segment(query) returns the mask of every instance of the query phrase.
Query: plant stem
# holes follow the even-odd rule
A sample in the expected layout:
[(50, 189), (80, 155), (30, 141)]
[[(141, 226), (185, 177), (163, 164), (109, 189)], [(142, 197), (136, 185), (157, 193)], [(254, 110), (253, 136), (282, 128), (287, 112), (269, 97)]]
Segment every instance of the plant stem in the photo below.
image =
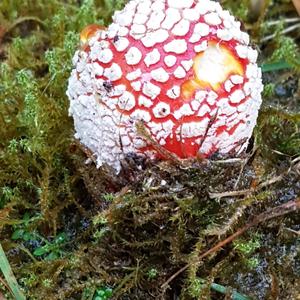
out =
[(16, 300), (24, 300), (26, 299), (24, 295), (20, 289), (18, 285), (17, 281), (13, 273), (8, 260), (2, 247), (1, 242), (0, 244), (0, 268), (12, 292)]

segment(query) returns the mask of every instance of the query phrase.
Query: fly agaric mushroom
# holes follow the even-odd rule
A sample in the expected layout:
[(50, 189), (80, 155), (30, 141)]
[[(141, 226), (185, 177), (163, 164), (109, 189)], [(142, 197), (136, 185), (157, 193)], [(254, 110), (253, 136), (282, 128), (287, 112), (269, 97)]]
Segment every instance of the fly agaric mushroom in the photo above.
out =
[(94, 153), (99, 167), (105, 163), (120, 171), (120, 162), (129, 152), (153, 158), (163, 156), (149, 140), (139, 134), (136, 125), (142, 123), (152, 140), (166, 150), (180, 158), (195, 157), (199, 154), (208, 157), (214, 153), (238, 155), (245, 150), (255, 125), (261, 103), (261, 94), (262, 90), (261, 71), (256, 64), (257, 52), (249, 46), (249, 35), (240, 30), (241, 23), (235, 20), (228, 11), (222, 9), (219, 3), (207, 0), (131, 0), (122, 11), (115, 12), (112, 24), (106, 29), (93, 25), (86, 28), (81, 35), (82, 45), (73, 58), (74, 68), (70, 77), (67, 94), (70, 100), (69, 113), (74, 119), (77, 138)]

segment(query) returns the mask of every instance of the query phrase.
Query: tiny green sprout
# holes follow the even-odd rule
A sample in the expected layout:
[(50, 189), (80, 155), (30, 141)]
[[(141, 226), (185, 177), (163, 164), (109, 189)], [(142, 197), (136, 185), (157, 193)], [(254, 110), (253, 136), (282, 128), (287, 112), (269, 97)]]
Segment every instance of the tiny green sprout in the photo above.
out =
[(247, 266), (251, 269), (253, 270), (257, 268), (260, 262), (259, 258), (256, 257), (252, 257), (246, 260), (246, 262)]
[(113, 290), (111, 288), (107, 287), (102, 287), (97, 289), (94, 295), (93, 300), (106, 300), (110, 299), (113, 293)]
[(273, 96), (274, 94), (275, 84), (273, 83), (268, 83), (270, 84), (266, 84), (264, 87), (263, 95), (265, 98), (269, 98)]
[(148, 279), (155, 279), (158, 275), (159, 272), (158, 271), (156, 268), (152, 268), (147, 271), (147, 275)]
[(96, 231), (93, 235), (94, 239), (97, 241), (98, 241), (102, 238), (103, 238), (106, 233), (108, 232), (108, 228), (106, 227), (102, 228), (101, 229)]
[(235, 249), (243, 255), (245, 256), (249, 256), (250, 255), (261, 246), (260, 241), (259, 243), (259, 239), (257, 236), (252, 239), (248, 241), (236, 240), (234, 243), (234, 249)]
[(101, 214), (98, 215), (93, 218), (93, 224), (96, 225), (103, 225), (107, 224), (108, 221), (106, 217), (105, 217)]
[(8, 147), (9, 152), (12, 153), (17, 153), (18, 149), (18, 145), (19, 145), (17, 140), (15, 139), (11, 139), (13, 140), (10, 140)]
[(27, 92), (32, 91), (36, 88), (35, 87), (36, 82), (33, 75), (32, 71), (24, 69), (22, 69), (16, 73), (16, 78), (17, 82), (23, 90)]
[(79, 256), (75, 254), (74, 254), (69, 258), (68, 262), (71, 268), (75, 268), (80, 264), (81, 260)]
[(31, 273), (30, 274), (26, 274), (26, 276), (25, 276), (20, 279), (19, 278), (20, 283), (26, 286), (30, 287), (34, 285), (38, 279), (38, 276), (34, 275), (36, 274)]
[(105, 194), (103, 196), (104, 200), (108, 202), (112, 202), (115, 198), (114, 194), (110, 193)]
[(188, 290), (190, 295), (191, 296), (195, 298), (199, 298), (201, 296), (201, 292), (203, 287), (203, 284), (206, 282), (202, 279), (197, 277), (190, 283)]
[(50, 288), (53, 283), (53, 281), (51, 279), (47, 278), (48, 279), (44, 279), (42, 282), (43, 286), (47, 288)]

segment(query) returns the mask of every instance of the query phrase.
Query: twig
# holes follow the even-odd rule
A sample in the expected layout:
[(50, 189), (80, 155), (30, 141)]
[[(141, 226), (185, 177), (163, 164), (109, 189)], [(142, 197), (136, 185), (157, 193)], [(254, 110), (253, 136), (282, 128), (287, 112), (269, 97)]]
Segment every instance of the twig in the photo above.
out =
[(289, 170), (283, 174), (261, 183), (255, 188), (248, 189), (235, 191), (226, 192), (216, 193), (213, 192), (209, 193), (209, 197), (212, 199), (229, 197), (244, 196), (246, 196), (268, 186), (281, 181), (283, 180), (285, 175), (289, 173), (290, 170)]
[(241, 167), (239, 175), (234, 186), (234, 188), (235, 190), (238, 186), (242, 176), (245, 168), (249, 161), (253, 156), (256, 152), (257, 148), (256, 145), (252, 150), (249, 156), (247, 157), (246, 158), (243, 163)]
[(24, 295), (20, 289), (18, 285), (17, 281), (13, 273), (8, 260), (7, 259), (4, 251), (0, 242), (0, 268), (12, 292), (16, 300), (24, 300), (26, 299)]
[(1, 35), (0, 37), (0, 41), (11, 31), (16, 27), (22, 23), (30, 21), (32, 21), (44, 26), (45, 26), (45, 23), (37, 17), (33, 16), (27, 16), (25, 17), (21, 17), (19, 18), (12, 24), (6, 29), (4, 31)]
[[(0, 278), (0, 282), (1, 282), (3, 286), (5, 286), (10, 293), (13, 294), (12, 291), (9, 286), (5, 281), (4, 278), (3, 280), (1, 276)], [(0, 300), (1, 300), (1, 298), (0, 296)], [(1, 296), (1, 292), (0, 295)]]
[(240, 163), (244, 162), (244, 160), (240, 158), (231, 158), (233, 159), (219, 160), (211, 160), (212, 163), (219, 164), (227, 164)]
[(297, 235), (298, 236), (300, 236), (300, 231), (297, 231), (290, 228), (284, 228), (285, 230)]
[(231, 197), (242, 196), (247, 195), (255, 191), (253, 190), (255, 189), (244, 189), (246, 190), (233, 191), (229, 192), (213, 193), (209, 193), (209, 197), (212, 199), (220, 198)]
[(259, 184), (257, 188), (260, 189), (268, 186), (281, 181), (284, 177), (286, 174), (285, 172), (284, 174), (277, 176), (271, 179), (260, 184)]
[[(267, 221), (273, 218), (285, 215), (289, 213), (294, 212), (300, 209), (300, 198), (290, 201), (286, 203), (279, 206), (273, 208), (262, 213), (253, 219), (253, 221), (247, 224), (236, 232), (207, 251), (199, 256), (199, 260), (201, 260), (213, 253), (221, 249), (226, 245), (230, 243), (245, 232), (252, 227), (256, 226), (263, 222)], [(187, 270), (190, 265), (190, 262), (183, 267), (171, 276), (166, 282), (162, 284), (161, 288), (164, 289), (179, 275), (186, 270)]]
[[(289, 27), (279, 33), (282, 35), (286, 34), (299, 28), (300, 28), (300, 24), (298, 23), (294, 25)], [(271, 34), (273, 35), (269, 35), (261, 39), (262, 44), (263, 43), (266, 42), (275, 38), (277, 34)]]
[(148, 142), (149, 141), (154, 148), (156, 150), (161, 154), (177, 164), (181, 164), (181, 160), (174, 154), (165, 149), (155, 140), (153, 138), (149, 133), (146, 128), (143, 122), (137, 122), (136, 125), (136, 127), (138, 134), (145, 138)]
[(279, 20), (275, 20), (264, 23), (268, 26), (272, 26), (282, 23), (282, 22), (288, 24), (288, 23), (292, 23), (299, 22), (300, 20), (300, 18), (298, 17), (294, 17), (296, 18), (288, 18)]

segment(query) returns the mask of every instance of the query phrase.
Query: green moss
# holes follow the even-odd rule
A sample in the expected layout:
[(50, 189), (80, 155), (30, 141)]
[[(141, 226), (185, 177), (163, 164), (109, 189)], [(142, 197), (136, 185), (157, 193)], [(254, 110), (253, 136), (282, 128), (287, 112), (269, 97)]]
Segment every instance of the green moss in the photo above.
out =
[[(204, 260), (199, 260), (199, 255), (212, 247), (219, 241), (249, 222), (252, 217), (269, 208), (295, 198), (299, 192), (297, 160), (300, 154), (299, 120), (297, 94), (299, 90), (299, 53), (295, 38), (280, 34), (286, 25), (282, 22), (274, 28), (267, 21), (294, 15), (291, 4), (286, 1), (269, 1), (253, 24), (249, 2), (224, 1), (225, 5), (241, 19), (251, 35), (258, 41), (276, 31), (276, 36), (268, 43), (259, 44), (262, 63), (280, 63), (283, 59), (292, 66), (292, 70), (274, 69), (265, 76), (266, 85), (264, 101), (255, 135), (256, 150), (245, 165), (233, 162), (223, 163), (214, 160), (192, 161), (180, 166), (162, 162), (148, 163), (144, 170), (129, 169), (116, 176), (106, 169), (97, 170), (94, 165), (85, 165), (86, 155), (74, 137), (73, 122), (68, 116), (69, 103), (65, 94), (74, 52), (79, 45), (79, 31), (90, 23), (109, 24), (113, 11), (122, 7), (126, 1), (102, 0), (74, 1), (43, 0), (37, 1), (3, 0), (0, 4), (0, 140), (0, 227), (1, 241), (16, 276), (28, 299), (105, 299), (111, 296), (117, 299), (170, 299), (177, 297), (184, 299), (220, 299), (220, 293), (211, 286), (220, 282), (226, 294), (234, 289), (246, 295), (263, 299), (268, 293), (270, 270), (274, 270), (282, 285), (277, 298), (293, 300), (293, 284), (297, 267), (295, 250), (298, 219), (294, 214), (258, 227), (259, 239), (255, 230)], [(211, 193), (250, 189), (254, 191), (252, 195), (211, 199)], [(286, 176), (279, 182), (267, 186), (262, 190), (256, 190), (257, 185), (283, 172)], [(187, 263), (190, 267), (172, 281), (168, 289), (161, 289), (162, 284)], [(290, 94), (289, 98), (279, 98), (276, 89), (279, 83), (285, 86)], [(0, 284), (0, 290), (9, 299), (7, 288)], [(291, 229), (290, 233), (278, 234), (286, 228)], [(249, 287), (249, 282), (263, 282)]]

